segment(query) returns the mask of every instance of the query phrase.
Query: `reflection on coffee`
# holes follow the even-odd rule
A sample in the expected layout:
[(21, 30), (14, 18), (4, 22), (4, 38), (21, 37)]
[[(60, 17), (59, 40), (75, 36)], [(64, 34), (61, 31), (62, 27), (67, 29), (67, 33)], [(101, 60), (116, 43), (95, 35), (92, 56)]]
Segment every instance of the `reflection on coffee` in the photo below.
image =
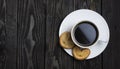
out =
[(91, 22), (85, 21), (83, 22), (82, 22), (77, 25), (76, 26), (74, 30), (74, 35), (77, 42), (84, 46), (88, 46), (94, 43), (96, 40), (98, 36), (98, 31), (95, 25), (94, 26)]

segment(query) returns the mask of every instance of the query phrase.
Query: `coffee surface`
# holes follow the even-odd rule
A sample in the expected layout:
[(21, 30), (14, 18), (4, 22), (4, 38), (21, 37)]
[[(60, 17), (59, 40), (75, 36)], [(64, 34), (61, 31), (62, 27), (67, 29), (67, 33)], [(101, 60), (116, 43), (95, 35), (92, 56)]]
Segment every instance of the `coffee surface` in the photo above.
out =
[(76, 41), (80, 43), (80, 44), (84, 46), (88, 46), (94, 43), (96, 40), (98, 36), (98, 31), (95, 25), (94, 25), (90, 22), (83, 22), (77, 25), (74, 33)]

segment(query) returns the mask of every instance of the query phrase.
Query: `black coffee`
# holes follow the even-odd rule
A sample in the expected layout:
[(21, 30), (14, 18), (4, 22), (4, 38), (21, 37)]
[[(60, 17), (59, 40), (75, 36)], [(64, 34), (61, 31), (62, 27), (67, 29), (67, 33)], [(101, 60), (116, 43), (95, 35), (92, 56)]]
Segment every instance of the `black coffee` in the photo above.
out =
[(84, 46), (88, 46), (94, 43), (96, 40), (98, 36), (98, 31), (95, 25), (94, 25), (90, 22), (86, 21), (81, 23), (80, 22), (77, 26), (76, 24), (74, 35), (75, 35), (75, 39), (82, 45)]

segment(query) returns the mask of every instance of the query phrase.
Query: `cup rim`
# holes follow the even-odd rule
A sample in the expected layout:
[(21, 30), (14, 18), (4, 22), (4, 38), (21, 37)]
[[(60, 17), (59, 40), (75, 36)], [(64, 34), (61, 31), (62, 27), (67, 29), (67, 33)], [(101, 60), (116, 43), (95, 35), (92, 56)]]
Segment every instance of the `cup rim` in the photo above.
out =
[[(84, 48), (88, 48), (92, 46), (98, 42), (99, 35), (99, 31), (97, 25), (95, 25), (92, 21), (86, 20), (82, 20), (84, 21), (81, 21), (77, 23), (72, 27), (71, 32), (71, 37), (73, 42), (79, 47)], [(75, 39), (74, 34), (75, 27), (79, 24), (83, 22), (89, 22), (95, 26), (98, 32), (97, 33), (97, 37), (94, 42), (90, 44), (85, 46), (86, 45), (80, 45), (80, 43)]]

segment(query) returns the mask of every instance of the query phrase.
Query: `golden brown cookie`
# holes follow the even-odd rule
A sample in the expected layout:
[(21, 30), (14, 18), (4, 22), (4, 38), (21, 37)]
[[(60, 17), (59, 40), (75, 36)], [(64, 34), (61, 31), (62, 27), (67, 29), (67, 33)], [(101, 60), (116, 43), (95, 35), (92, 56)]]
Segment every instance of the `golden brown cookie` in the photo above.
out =
[(82, 49), (78, 48), (80, 47), (75, 46), (72, 50), (72, 51), (74, 58), (76, 58), (78, 60), (82, 60), (86, 59), (89, 55), (90, 54), (90, 50), (86, 48)]
[(61, 34), (60, 39), (60, 45), (64, 48), (69, 49), (74, 47), (75, 45), (73, 42), (71, 38), (70, 32), (65, 32)]

